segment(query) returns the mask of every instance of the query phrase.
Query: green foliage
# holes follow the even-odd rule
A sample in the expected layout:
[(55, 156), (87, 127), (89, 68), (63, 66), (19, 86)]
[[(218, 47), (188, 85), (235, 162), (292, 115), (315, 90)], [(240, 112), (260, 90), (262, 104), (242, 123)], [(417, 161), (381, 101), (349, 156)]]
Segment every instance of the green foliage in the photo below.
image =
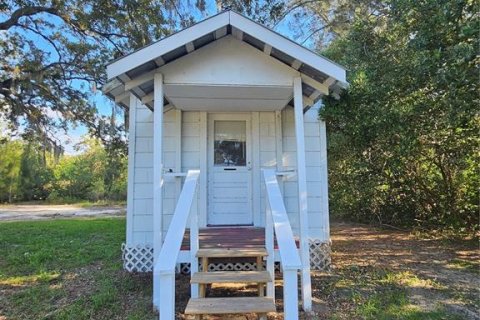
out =
[(20, 142), (16, 141), (8, 143), (2, 143), (0, 140), (0, 202), (12, 202), (15, 198), (18, 193), (18, 182), (17, 184), (20, 169), (22, 146)]
[(110, 200), (126, 200), (127, 178), (127, 157), (121, 150), (115, 147), (112, 152), (105, 147), (98, 140), (90, 139), (83, 143), (85, 151), (77, 155), (57, 157), (37, 143), (20, 141), (6, 142), (0, 143), (0, 201), (5, 202), (39, 200), (46, 200), (62, 203), (67, 202)]
[(52, 178), (52, 174), (51, 169), (47, 167), (46, 159), (44, 151), (40, 145), (33, 142), (29, 142), (24, 145), (21, 157), (21, 161), (18, 184), (18, 188), (22, 199), (27, 201), (34, 200), (44, 200), (48, 195), (48, 185)]
[(97, 140), (89, 140), (84, 143), (87, 148), (85, 152), (76, 156), (68, 156), (61, 159), (54, 169), (54, 191), (50, 195), (49, 200), (64, 199), (83, 199), (92, 201), (96, 201), (106, 198), (116, 200), (126, 199), (126, 157), (120, 155), (111, 157)]
[(474, 2), (469, 0), (421, 0), (388, 0), (388, 10), (379, 15), (357, 16), (351, 30), (332, 44), (326, 54), (343, 64), (349, 69), (350, 86), (339, 101), (329, 98), (321, 115), (328, 122), (330, 133), (330, 165), (331, 207), (333, 213), (368, 221), (419, 226), (426, 228), (451, 228), (458, 231), (478, 230), (478, 205), (480, 182), (478, 172), (480, 119), (477, 114), (479, 102), (477, 56), (479, 25), (475, 17)]

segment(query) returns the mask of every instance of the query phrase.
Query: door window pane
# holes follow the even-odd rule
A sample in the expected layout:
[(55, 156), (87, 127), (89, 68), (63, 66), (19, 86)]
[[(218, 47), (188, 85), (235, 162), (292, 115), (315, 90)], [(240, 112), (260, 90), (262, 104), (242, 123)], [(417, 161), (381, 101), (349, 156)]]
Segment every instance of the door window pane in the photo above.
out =
[(246, 166), (246, 121), (214, 121), (214, 166)]

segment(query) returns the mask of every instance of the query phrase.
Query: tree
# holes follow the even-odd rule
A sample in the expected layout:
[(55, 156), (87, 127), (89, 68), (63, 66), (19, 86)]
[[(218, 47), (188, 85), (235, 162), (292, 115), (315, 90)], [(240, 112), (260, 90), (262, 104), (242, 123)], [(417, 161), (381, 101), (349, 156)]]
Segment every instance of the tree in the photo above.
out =
[(21, 198), (28, 201), (35, 200), (45, 200), (49, 194), (49, 183), (52, 178), (52, 173), (43, 156), (43, 149), (40, 144), (33, 142), (27, 142), (23, 147), (20, 163), (20, 167), (18, 187), (21, 194)]
[(282, 15), (288, 7), (288, 1), (282, 0), (262, 0), (258, 1), (244, 0), (216, 0), (217, 10), (221, 11), (226, 9), (230, 9), (248, 16), (258, 22), (269, 27), (273, 27), (275, 23)]
[(22, 143), (19, 141), (8, 142), (10, 141), (2, 141), (0, 138), (0, 202), (8, 201), (9, 203), (18, 198), (18, 181), (20, 169), (20, 161), (22, 150)]
[(478, 59), (477, 55), (479, 27), (474, 8), (474, 2), (469, 0), (393, 0), (386, 2), (388, 9), (380, 16), (356, 16), (351, 30), (344, 36), (333, 42), (326, 54), (345, 65), (350, 70), (349, 77), (350, 87), (339, 101), (329, 98), (321, 115), (328, 121), (330, 136), (330, 178), (332, 194), (332, 210), (337, 213), (366, 220), (375, 220), (385, 223), (416, 225), (427, 228), (453, 228), (457, 230), (478, 230), (478, 204), (480, 183), (478, 178), (480, 120), (478, 116)]
[[(126, 189), (127, 159), (125, 154), (121, 153), (116, 153), (112, 156), (99, 140), (90, 138), (83, 141), (82, 145), (85, 149), (82, 153), (72, 156), (64, 156), (53, 168), (53, 190), (49, 197), (49, 200), (59, 201), (84, 200), (96, 201), (105, 199), (116, 200), (124, 200), (126, 197)], [(122, 150), (116, 147), (115, 151)]]
[(79, 122), (88, 126), (97, 136), (102, 134), (95, 104), (89, 98), (105, 81), (104, 67), (107, 61), (130, 52), (172, 32), (178, 28), (193, 23), (193, 16), (189, 12), (190, 5), (177, 0), (154, 1), (146, 0), (120, 0), (116, 1), (104, 0), (34, 0), (30, 1), (18, 0), (8, 0), (0, 3), (0, 16), (5, 18), (0, 24), (0, 98), (0, 115), (8, 119), (12, 127), (22, 124), (24, 130), (43, 136), (47, 135), (51, 144), (59, 144), (54, 133), (56, 128), (66, 129), (69, 124)]
[(311, 44), (318, 49), (325, 49), (331, 41), (348, 32), (355, 18), (360, 16), (365, 17), (377, 17), (382, 15), (388, 6), (387, 1), (373, 0), (358, 0), (354, 1), (348, 0), (291, 0), (284, 5), (279, 16), (275, 18), (274, 27), (289, 20), (291, 26), (290, 30), (294, 33), (294, 38), (302, 44)]

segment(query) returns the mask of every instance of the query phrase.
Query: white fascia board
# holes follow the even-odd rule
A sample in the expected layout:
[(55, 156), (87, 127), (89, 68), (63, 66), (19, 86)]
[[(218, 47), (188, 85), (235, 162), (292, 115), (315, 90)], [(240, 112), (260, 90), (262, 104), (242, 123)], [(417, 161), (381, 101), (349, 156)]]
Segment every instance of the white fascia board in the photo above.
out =
[(214, 16), (190, 27), (143, 48), (113, 62), (107, 66), (107, 76), (109, 80), (139, 66), (179, 47), (195, 40), (206, 34), (213, 32), (218, 29), (229, 24), (229, 12), (224, 12), (224, 13)]
[(267, 44), (289, 55), (302, 62), (311, 66), (341, 82), (346, 83), (346, 72), (344, 68), (331, 61), (288, 39), (234, 12), (230, 11), (230, 24), (235, 27), (253, 36)]

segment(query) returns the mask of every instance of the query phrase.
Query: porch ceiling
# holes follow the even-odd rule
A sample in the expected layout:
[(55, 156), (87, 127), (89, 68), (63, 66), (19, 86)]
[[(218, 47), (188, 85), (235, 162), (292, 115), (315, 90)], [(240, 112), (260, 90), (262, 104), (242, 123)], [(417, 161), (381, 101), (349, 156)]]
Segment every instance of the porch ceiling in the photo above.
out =
[[(162, 67), (215, 41), (230, 35), (293, 69), (301, 74), (303, 82), (304, 103), (306, 107), (312, 105), (324, 95), (331, 95), (338, 97), (339, 92), (347, 86), (345, 78), (345, 68), (321, 56), (233, 11), (225, 11), (190, 27), (114, 61), (107, 66), (107, 73), (110, 80), (103, 88), (103, 92), (117, 103), (128, 107), (128, 98), (130, 91), (152, 109), (153, 74)], [(220, 96), (228, 91), (210, 88), (213, 95), (209, 98), (195, 97), (198, 103), (210, 103), (223, 105), (229, 102), (233, 107), (236, 103), (240, 109), (245, 105), (240, 100), (248, 100), (239, 94), (234, 94), (227, 99)], [(272, 96), (274, 91), (264, 90), (265, 96), (257, 101), (253, 98), (249, 102), (249, 106), (253, 102), (268, 108), (278, 109), (283, 102), (282, 108), (289, 103), (284, 96)], [(180, 108), (195, 108), (193, 98), (188, 96), (179, 96), (166, 90), (166, 97), (169, 103)]]
[(293, 88), (286, 86), (222, 86), (200, 85), (165, 84), (165, 94), (167, 101), (182, 110), (187, 111), (226, 111), (230, 112), (241, 111), (270, 111), (283, 109), (289, 102), (292, 98)]

